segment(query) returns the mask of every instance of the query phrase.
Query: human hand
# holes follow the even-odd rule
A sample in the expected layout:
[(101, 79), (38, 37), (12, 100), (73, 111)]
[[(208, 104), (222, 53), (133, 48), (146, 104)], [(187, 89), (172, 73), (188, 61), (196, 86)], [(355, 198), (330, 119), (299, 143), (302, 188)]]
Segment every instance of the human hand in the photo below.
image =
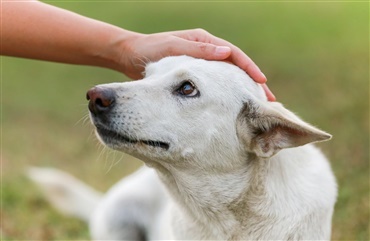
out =
[(208, 60), (221, 60), (230, 62), (236, 65), (242, 69), (254, 79), (258, 83), (262, 84), (269, 101), (275, 101), (275, 97), (265, 84), (266, 80), (265, 76), (254, 62), (242, 51), (237, 47), (230, 43), (222, 39), (216, 37), (204, 30), (200, 29), (188, 30), (150, 34), (146, 35), (142, 34), (132, 34), (131, 37), (125, 39), (120, 60), (122, 65), (125, 66), (124, 73), (131, 78), (138, 79), (142, 77), (141, 73), (144, 71), (144, 63), (148, 61), (156, 61), (164, 57), (168, 56), (187, 55), (198, 58), (202, 58)]
[(4, 55), (75, 64), (98, 66), (113, 69), (124, 73), (133, 79), (139, 79), (144, 69), (144, 64), (148, 61), (156, 61), (167, 56), (185, 55), (210, 60), (222, 60), (230, 62), (238, 66), (245, 71), (258, 83), (263, 84), (268, 99), (272, 101), (276, 99), (265, 84), (266, 78), (253, 61), (241, 50), (227, 41), (216, 37), (201, 29), (187, 30), (144, 35), (126, 30), (109, 24), (92, 19), (37, 1), (30, 1), (31, 5), (22, 3), (18, 1), (9, 1), (4, 5), (3, 18), (6, 23), (2, 29), (3, 40), (0, 54)]

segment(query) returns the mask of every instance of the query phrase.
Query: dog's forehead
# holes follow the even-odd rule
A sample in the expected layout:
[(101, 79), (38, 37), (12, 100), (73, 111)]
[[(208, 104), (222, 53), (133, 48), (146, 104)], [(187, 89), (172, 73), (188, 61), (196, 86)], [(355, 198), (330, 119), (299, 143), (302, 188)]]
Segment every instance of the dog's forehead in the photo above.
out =
[(145, 72), (145, 76), (147, 77), (154, 74), (158, 75), (162, 75), (181, 69), (189, 68), (199, 59), (195, 59), (191, 57), (185, 56), (179, 56), (175, 57), (168, 57), (164, 58), (157, 62), (151, 62), (146, 65)]

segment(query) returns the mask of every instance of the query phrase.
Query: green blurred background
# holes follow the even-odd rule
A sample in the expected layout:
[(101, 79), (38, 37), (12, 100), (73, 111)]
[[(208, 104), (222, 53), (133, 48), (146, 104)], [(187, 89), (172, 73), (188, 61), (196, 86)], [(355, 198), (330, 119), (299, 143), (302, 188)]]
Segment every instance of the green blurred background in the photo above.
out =
[[(318, 145), (329, 158), (339, 183), (339, 196), (333, 220), (333, 240), (369, 240), (369, 3), (365, 2), (257, 2), (163, 2), (87, 1), (47, 1), (54, 5), (131, 30), (145, 33), (194, 28), (202, 28), (239, 46), (257, 63), (269, 79), (269, 85), (279, 100), (307, 121), (334, 135), (332, 141)], [(62, 216), (51, 208), (34, 185), (24, 175), (25, 168), (30, 165), (57, 167), (71, 173), (103, 192), (123, 176), (135, 170), (141, 163), (130, 156), (102, 148), (94, 136), (93, 129), (86, 117), (87, 113), (85, 94), (88, 89), (96, 84), (127, 80), (125, 76), (112, 71), (98, 68), (59, 64), (2, 57), (1, 66), (2, 94), (1, 112), (2, 132), (2, 181), (1, 232), (3, 240), (64, 240), (89, 239), (86, 224), (74, 219)]]

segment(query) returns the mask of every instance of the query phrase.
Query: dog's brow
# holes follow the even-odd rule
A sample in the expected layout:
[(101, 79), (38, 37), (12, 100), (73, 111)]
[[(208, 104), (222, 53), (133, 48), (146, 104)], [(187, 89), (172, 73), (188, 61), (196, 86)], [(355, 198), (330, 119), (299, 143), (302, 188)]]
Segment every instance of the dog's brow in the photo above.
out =
[(180, 70), (176, 72), (175, 76), (180, 79), (187, 78), (189, 77), (189, 72), (185, 70)]

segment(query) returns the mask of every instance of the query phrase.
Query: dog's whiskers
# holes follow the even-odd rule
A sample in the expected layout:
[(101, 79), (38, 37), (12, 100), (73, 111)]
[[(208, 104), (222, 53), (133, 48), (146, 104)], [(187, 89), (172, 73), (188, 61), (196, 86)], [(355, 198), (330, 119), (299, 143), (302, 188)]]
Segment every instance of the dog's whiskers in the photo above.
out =
[(78, 120), (74, 125), (75, 126), (79, 125), (81, 123), (83, 124), (81, 125), (85, 125), (89, 122), (90, 118), (89, 119), (89, 114), (86, 114)]
[(145, 68), (148, 63), (150, 63), (150, 59), (145, 56), (136, 56), (133, 62), (134, 62), (135, 67), (137, 67), (139, 69), (144, 69), (143, 73), (142, 73), (144, 77), (145, 73)]
[[(123, 157), (121, 154), (121, 157), (116, 161), (113, 160), (116, 159), (116, 157), (109, 160), (112, 160), (111, 163), (111, 164), (105, 173), (106, 174), (108, 174), (112, 168), (118, 164), (118, 163), (122, 161)], [(118, 154), (116, 153), (118, 152), (114, 152), (114, 155)]]

